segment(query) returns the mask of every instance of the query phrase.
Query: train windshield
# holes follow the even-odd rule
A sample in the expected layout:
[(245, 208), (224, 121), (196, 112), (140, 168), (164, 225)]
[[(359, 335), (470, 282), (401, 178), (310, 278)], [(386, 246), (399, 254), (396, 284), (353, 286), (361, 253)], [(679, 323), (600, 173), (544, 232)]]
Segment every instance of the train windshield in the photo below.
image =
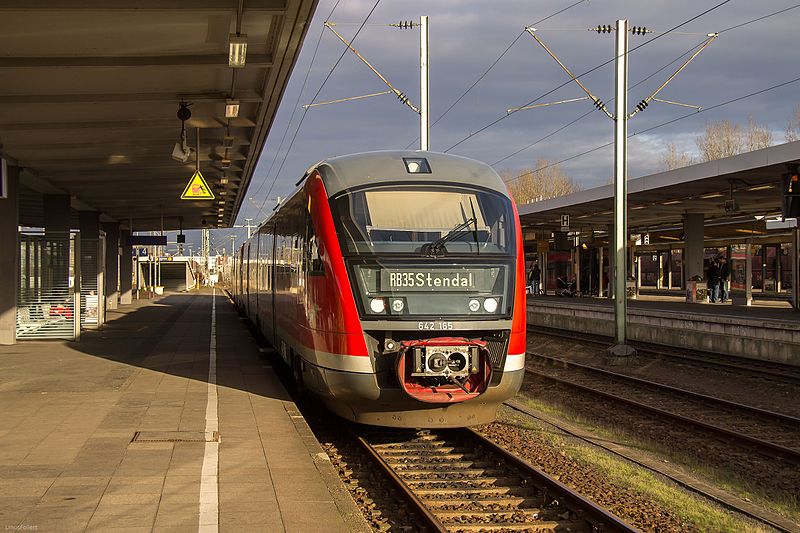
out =
[(333, 199), (332, 204), (337, 228), (345, 253), (424, 255), (513, 254), (512, 242), (513, 212), (509, 198), (495, 192), (450, 186), (415, 186), (378, 187), (346, 192)]

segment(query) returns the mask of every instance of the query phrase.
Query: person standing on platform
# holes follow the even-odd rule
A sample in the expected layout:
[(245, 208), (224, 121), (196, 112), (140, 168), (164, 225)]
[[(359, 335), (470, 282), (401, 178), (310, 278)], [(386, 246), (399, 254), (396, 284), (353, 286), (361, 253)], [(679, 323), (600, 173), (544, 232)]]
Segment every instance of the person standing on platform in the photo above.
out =
[(720, 279), (719, 284), (721, 292), (720, 299), (721, 303), (725, 303), (729, 296), (729, 286), (730, 270), (729, 265), (726, 258), (722, 257), (721, 256), (720, 261), (719, 273)]
[(716, 257), (714, 257), (709, 265), (707, 275), (707, 288), (709, 295), (710, 303), (716, 303), (719, 293), (720, 269)]
[(538, 261), (534, 261), (532, 268), (529, 275), (529, 284), (531, 287), (531, 293), (535, 295), (539, 295), (540, 285), (540, 280), (541, 272), (538, 263)]

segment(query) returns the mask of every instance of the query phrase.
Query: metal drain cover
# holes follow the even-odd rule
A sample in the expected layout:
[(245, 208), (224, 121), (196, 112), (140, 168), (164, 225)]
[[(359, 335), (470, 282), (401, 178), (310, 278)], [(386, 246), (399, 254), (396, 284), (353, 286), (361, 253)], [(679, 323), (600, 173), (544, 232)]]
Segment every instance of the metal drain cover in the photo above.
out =
[(213, 432), (191, 431), (137, 431), (131, 442), (219, 442), (219, 433), (215, 431)]

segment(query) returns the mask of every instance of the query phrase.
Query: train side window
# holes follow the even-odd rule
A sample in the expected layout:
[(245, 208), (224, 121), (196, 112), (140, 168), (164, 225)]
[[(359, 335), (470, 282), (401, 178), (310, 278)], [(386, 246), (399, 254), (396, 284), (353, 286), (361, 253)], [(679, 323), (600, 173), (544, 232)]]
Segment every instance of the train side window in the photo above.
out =
[(310, 215), (306, 215), (306, 222), (305, 256), (305, 264), (306, 272), (310, 275), (324, 275), (324, 269), (322, 261), (317, 238), (314, 231), (312, 221)]

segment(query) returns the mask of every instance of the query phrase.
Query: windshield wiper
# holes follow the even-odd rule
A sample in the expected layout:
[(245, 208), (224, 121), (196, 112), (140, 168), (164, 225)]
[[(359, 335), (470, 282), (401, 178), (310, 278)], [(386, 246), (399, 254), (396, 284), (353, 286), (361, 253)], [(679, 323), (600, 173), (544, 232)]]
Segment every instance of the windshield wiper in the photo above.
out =
[(424, 255), (433, 257), (443, 255), (444, 244), (456, 238), (472, 232), (466, 229), (472, 224), (475, 224), (477, 228), (477, 221), (475, 217), (471, 217), (460, 224), (456, 226), (447, 233), (435, 241), (426, 244), (422, 246), (421, 251)]

